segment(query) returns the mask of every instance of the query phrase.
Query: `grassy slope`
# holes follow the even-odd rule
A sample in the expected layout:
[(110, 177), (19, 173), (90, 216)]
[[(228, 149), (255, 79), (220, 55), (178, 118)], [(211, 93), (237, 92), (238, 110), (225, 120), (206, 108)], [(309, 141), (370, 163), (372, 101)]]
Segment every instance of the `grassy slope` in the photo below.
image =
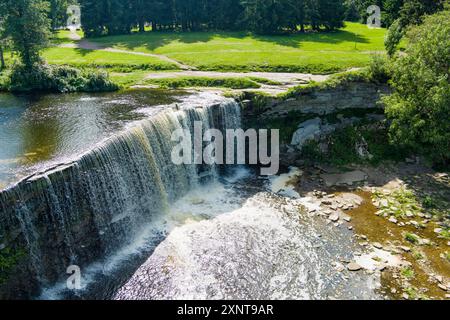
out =
[(185, 33), (150, 33), (105, 37), (91, 40), (107, 46), (134, 51), (162, 54), (203, 70), (221, 70), (225, 71), (238, 70), (244, 71), (255, 70), (288, 71), (320, 73), (329, 73), (366, 65), (370, 60), (370, 53), (384, 51), (383, 41), (386, 30), (382, 29), (369, 29), (364, 24), (348, 23), (344, 29), (329, 33), (318, 33), (272, 36), (257, 36), (242, 32), (229, 32), (217, 33), (207, 32)]
[(102, 51), (98, 51), (70, 48), (53, 47), (43, 51), (43, 56), (50, 64), (67, 64), (80, 67), (103, 67), (110, 68), (121, 71), (148, 70), (173, 70), (177, 68), (170, 63), (166, 62), (154, 57), (143, 56), (130, 54)]
[[(203, 70), (239, 71), (281, 71), (323, 73), (330, 73), (344, 70), (353, 67), (365, 66), (370, 60), (371, 53), (384, 50), (383, 42), (385, 29), (369, 29), (363, 24), (348, 23), (344, 29), (330, 33), (317, 33), (271, 36), (257, 36), (242, 32), (222, 32), (170, 33), (150, 32), (143, 34), (136, 33), (131, 35), (104, 37), (90, 40), (103, 45), (131, 51), (162, 54)], [(141, 82), (149, 71), (178, 69), (174, 65), (154, 57), (102, 51), (95, 51), (55, 46), (44, 51), (43, 56), (50, 64), (66, 64), (78, 67), (101, 67), (109, 71), (113, 81), (125, 87)], [(70, 38), (70, 31), (60, 31), (51, 39), (54, 45), (77, 42)], [(11, 62), (9, 52), (5, 56), (9, 66)], [(81, 31), (78, 35), (83, 36)]]

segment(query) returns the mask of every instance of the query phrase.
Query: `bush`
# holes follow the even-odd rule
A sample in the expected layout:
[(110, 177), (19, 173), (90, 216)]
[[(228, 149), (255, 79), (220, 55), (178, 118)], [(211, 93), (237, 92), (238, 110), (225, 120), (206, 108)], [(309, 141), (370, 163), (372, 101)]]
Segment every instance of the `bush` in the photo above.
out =
[[(387, 160), (394, 161), (403, 161), (409, 154), (409, 150), (392, 145), (389, 142), (388, 134), (384, 122), (373, 124), (367, 124), (366, 120), (361, 120), (361, 123), (349, 126), (339, 129), (320, 141), (312, 141), (306, 144), (302, 149), (302, 155), (304, 159), (313, 162), (321, 162), (341, 167), (353, 164), (363, 164), (378, 165), (383, 161)], [(356, 146), (362, 143), (365, 144), (369, 157), (362, 157), (358, 154)], [(320, 144), (326, 144), (325, 151), (321, 151)], [(331, 117), (327, 123), (333, 123)]]
[(391, 25), (386, 36), (385, 41), (385, 47), (387, 51), (388, 55), (392, 57), (395, 53), (402, 38), (403, 38), (404, 34), (403, 28), (399, 19), (398, 19)]
[(148, 84), (152, 84), (157, 85), (163, 88), (178, 88), (201, 87), (219, 87), (235, 89), (260, 88), (261, 85), (254, 81), (250, 79), (246, 78), (218, 78), (196, 77), (181, 77), (177, 78), (170, 78), (154, 79), (150, 79), (145, 82)]
[(393, 94), (383, 99), (386, 106), (386, 114), (392, 122), (390, 129), (391, 140), (399, 145), (409, 146), (419, 153), (426, 155), (436, 164), (448, 164), (450, 160), (450, 80), (449, 68), (450, 62), (450, 11), (443, 12), (426, 18), (423, 25), (412, 28), (407, 34), (409, 42), (405, 55), (397, 56), (392, 64), (392, 77), (391, 84), (394, 90)]
[(372, 82), (380, 84), (387, 84), (391, 77), (389, 62), (385, 55), (374, 55), (370, 64), (367, 71), (369, 80)]
[(61, 92), (59, 93), (84, 91), (88, 92), (99, 91), (114, 91), (119, 87), (109, 80), (108, 76), (105, 72), (97, 71), (83, 71), (72, 67), (64, 66), (53, 66), (43, 63), (35, 63), (31, 69), (21, 64), (14, 65), (10, 73), (8, 85), (8, 89), (17, 92), (38, 91)]

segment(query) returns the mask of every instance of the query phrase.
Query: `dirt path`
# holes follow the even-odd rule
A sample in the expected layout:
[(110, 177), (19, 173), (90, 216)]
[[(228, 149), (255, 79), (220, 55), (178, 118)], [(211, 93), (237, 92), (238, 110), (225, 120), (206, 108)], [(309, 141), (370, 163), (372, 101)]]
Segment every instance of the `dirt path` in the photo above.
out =
[(78, 48), (88, 50), (95, 50), (128, 54), (151, 57), (157, 58), (172, 64), (182, 71), (162, 72), (157, 72), (149, 73), (144, 79), (159, 79), (168, 78), (191, 77), (226, 78), (261, 78), (276, 82), (276, 84), (261, 84), (261, 88), (257, 89), (250, 89), (246, 91), (260, 91), (271, 94), (278, 94), (284, 92), (293, 87), (301, 85), (307, 84), (313, 81), (318, 82), (322, 82), (328, 79), (329, 75), (318, 75), (299, 73), (285, 73), (263, 72), (225, 72), (203, 71), (198, 71), (192, 66), (187, 65), (163, 55), (140, 52), (131, 51), (101, 46), (103, 45), (81, 38), (77, 33), (72, 32), (69, 37), (74, 43), (61, 44), (60, 47), (71, 48)]
[(101, 51), (121, 53), (128, 54), (158, 58), (159, 59), (175, 65), (182, 70), (192, 70), (196, 68), (180, 63), (180, 62), (163, 55), (154, 54), (124, 50), (107, 47), (103, 47), (102, 45), (95, 43), (89, 41), (85, 39), (79, 41), (81, 38), (77, 34), (71, 33), (70, 38), (79, 42), (73, 43), (69, 43), (60, 45), (60, 47), (71, 48), (76, 48), (88, 50), (97, 50)]

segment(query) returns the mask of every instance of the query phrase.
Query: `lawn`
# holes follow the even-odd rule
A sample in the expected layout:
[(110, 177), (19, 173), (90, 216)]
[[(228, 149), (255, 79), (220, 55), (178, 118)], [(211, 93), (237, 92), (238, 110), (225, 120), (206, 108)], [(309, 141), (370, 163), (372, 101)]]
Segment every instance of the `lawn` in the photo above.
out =
[(134, 51), (161, 54), (202, 70), (225, 71), (277, 71), (323, 73), (331, 73), (351, 68), (364, 66), (370, 61), (370, 57), (373, 53), (384, 52), (384, 43), (385, 29), (370, 29), (365, 25), (354, 23), (346, 23), (346, 27), (338, 31), (326, 33), (312, 33), (288, 35), (260, 36), (242, 32), (223, 32), (219, 33), (207, 32), (179, 33), (151, 32), (121, 36), (115, 36), (96, 38), (91, 41), (110, 47)]
[(155, 57), (143, 56), (131, 54), (112, 52), (87, 50), (75, 48), (52, 47), (43, 51), (43, 56), (49, 64), (65, 64), (80, 67), (98, 67), (107, 68), (111, 71), (125, 72), (129, 72), (141, 70), (173, 70), (178, 69), (174, 65)]
[(142, 84), (147, 84), (156, 85), (163, 88), (180, 88), (207, 87), (239, 89), (245, 89), (252, 88), (256, 89), (261, 87), (261, 83), (267, 82), (267, 79), (251, 78), (220, 78), (198, 77), (180, 77), (176, 78), (148, 79), (143, 81)]

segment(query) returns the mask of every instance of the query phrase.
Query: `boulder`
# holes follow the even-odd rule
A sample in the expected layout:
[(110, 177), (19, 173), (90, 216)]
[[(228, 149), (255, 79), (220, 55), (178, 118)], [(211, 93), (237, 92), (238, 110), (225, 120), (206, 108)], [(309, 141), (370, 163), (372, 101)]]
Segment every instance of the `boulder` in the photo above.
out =
[(306, 121), (300, 124), (297, 131), (294, 134), (290, 145), (296, 146), (300, 150), (308, 141), (313, 140), (319, 137), (322, 131), (322, 121), (319, 117)]

